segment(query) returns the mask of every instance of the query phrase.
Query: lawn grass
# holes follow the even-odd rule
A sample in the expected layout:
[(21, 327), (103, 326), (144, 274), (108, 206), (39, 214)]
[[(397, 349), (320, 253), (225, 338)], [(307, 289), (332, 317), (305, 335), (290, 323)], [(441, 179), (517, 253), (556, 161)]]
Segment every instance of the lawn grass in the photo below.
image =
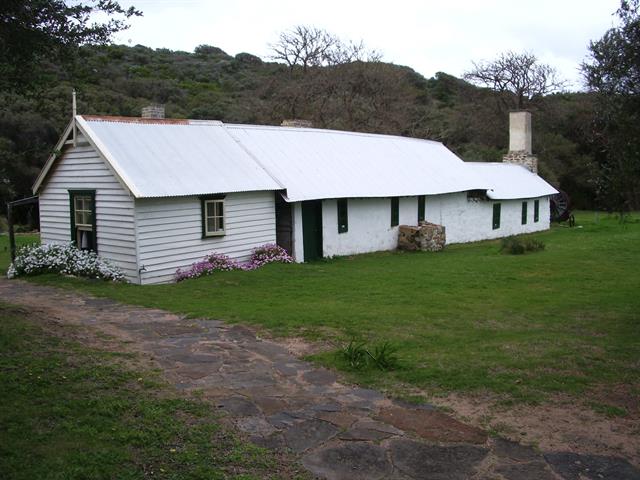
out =
[[(511, 400), (537, 402), (556, 392), (578, 396), (591, 388), (615, 384), (640, 385), (640, 295), (640, 223), (636, 214), (624, 225), (614, 217), (590, 212), (577, 214), (578, 227), (557, 226), (533, 237), (546, 243), (545, 251), (520, 255), (500, 254), (500, 240), (449, 246), (441, 253), (414, 253), (388, 252), (332, 259), (310, 264), (270, 265), (254, 272), (227, 272), (178, 284), (145, 287), (91, 282), (48, 275), (34, 279), (40, 283), (73, 288), (122, 301), (202, 317), (259, 325), (277, 335), (301, 335), (311, 339), (340, 343), (356, 337), (374, 346), (388, 340), (398, 346), (403, 368), (385, 373), (378, 370), (351, 372), (352, 378), (361, 383), (408, 393), (414, 388), (433, 393), (489, 391)], [(349, 367), (331, 351), (314, 357), (318, 362), (347, 371)]]
[[(0, 237), (0, 275), (5, 275), (10, 262), (10, 252), (8, 235), (3, 233)], [(39, 242), (39, 235), (35, 234), (16, 234), (15, 236), (17, 248), (18, 247), (25, 245)]]
[(230, 479), (290, 478), (270, 453), (242, 441), (220, 424), (210, 404), (179, 397), (151, 371), (131, 368), (132, 355), (86, 347), (74, 338), (79, 329), (48, 324), (41, 318), (31, 319), (25, 311), (0, 304), (0, 420), (0, 470), (2, 478), (15, 480), (52, 479)]

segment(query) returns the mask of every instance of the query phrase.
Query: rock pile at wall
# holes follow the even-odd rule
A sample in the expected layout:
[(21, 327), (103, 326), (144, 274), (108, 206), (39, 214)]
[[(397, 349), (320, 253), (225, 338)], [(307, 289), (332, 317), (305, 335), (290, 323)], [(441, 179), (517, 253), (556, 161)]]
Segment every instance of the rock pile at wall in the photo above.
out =
[(419, 226), (413, 226), (403, 225), (399, 226), (399, 231), (398, 248), (402, 250), (413, 251), (439, 251), (443, 250), (446, 243), (446, 234), (444, 226), (421, 221)]

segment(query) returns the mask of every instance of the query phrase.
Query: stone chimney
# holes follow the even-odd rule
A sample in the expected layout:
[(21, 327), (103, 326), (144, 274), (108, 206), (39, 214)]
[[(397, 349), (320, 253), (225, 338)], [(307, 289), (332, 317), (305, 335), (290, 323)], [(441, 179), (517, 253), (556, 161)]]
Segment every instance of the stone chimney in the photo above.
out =
[(515, 111), (509, 113), (509, 152), (503, 158), (503, 163), (511, 163), (520, 165), (537, 174), (538, 170), (538, 160), (532, 153), (532, 142), (531, 113), (526, 111)]
[(165, 119), (165, 106), (160, 104), (153, 104), (155, 105), (150, 105), (142, 108), (142, 118), (157, 119)]
[(309, 120), (295, 119), (286, 119), (282, 121), (281, 126), (287, 127), (308, 128), (312, 128), (313, 126), (313, 122)]

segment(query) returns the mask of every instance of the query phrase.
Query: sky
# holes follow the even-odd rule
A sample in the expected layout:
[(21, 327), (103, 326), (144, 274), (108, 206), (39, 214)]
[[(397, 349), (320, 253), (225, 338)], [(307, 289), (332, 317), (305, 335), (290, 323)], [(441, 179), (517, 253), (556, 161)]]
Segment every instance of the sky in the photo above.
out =
[(213, 45), (232, 55), (245, 51), (267, 60), (271, 54), (269, 45), (276, 42), (280, 33), (298, 25), (313, 26), (327, 30), (344, 40), (363, 41), (367, 47), (381, 53), (383, 61), (409, 66), (426, 77), (442, 71), (459, 77), (472, 67), (472, 61), (491, 60), (507, 50), (533, 53), (543, 62), (556, 68), (571, 90), (580, 90), (583, 86), (579, 65), (587, 58), (589, 42), (600, 38), (616, 21), (614, 14), (620, 0), (394, 0), (324, 0), (312, 2), (301, 0), (119, 0), (122, 6), (135, 5), (145, 16), (132, 19), (131, 28), (114, 36), (116, 43), (189, 51), (202, 44)]

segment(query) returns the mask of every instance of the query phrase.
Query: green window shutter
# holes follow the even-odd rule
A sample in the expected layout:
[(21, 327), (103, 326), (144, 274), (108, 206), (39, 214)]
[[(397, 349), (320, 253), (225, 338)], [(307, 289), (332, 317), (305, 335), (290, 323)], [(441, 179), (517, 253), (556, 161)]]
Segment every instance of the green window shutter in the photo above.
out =
[(391, 227), (398, 226), (399, 224), (399, 199), (398, 197), (394, 197), (392, 198), (391, 199)]
[(525, 202), (522, 202), (522, 217), (521, 221), (522, 225), (528, 224), (527, 223), (527, 214), (528, 204), (525, 200)]
[(200, 197), (201, 207), (201, 234), (203, 239), (206, 238), (206, 208), (205, 197)]
[(493, 214), (492, 227), (494, 230), (500, 228), (501, 205), (500, 203), (497, 203), (493, 204)]
[(426, 197), (425, 195), (417, 196), (418, 200), (418, 223), (425, 220), (426, 201)]
[(534, 203), (534, 222), (538, 222), (539, 220), (539, 200), (535, 200)]
[(338, 199), (337, 202), (338, 231), (338, 233), (344, 233), (348, 231), (348, 201), (345, 197), (345, 199)]

